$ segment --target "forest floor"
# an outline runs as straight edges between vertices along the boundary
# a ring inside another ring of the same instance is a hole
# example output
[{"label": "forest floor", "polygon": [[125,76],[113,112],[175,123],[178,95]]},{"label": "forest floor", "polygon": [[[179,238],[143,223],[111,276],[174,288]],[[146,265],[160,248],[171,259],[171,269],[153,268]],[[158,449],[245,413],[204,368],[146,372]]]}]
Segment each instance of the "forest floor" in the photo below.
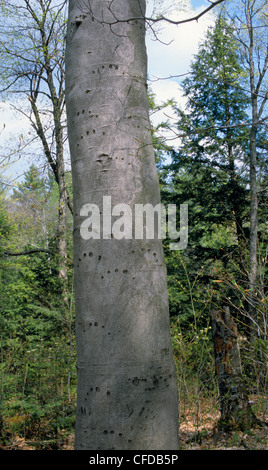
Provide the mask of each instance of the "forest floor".
[{"label": "forest floor", "polygon": [[228,432],[217,432],[217,422],[220,417],[220,413],[212,399],[200,400],[192,401],[193,405],[189,407],[189,402],[185,403],[185,408],[181,402],[180,421],[180,429],[179,433],[180,439],[180,446],[182,450],[268,450],[268,417],[264,412],[266,404],[266,397],[259,397],[255,396],[250,398],[253,402],[253,408],[256,415],[261,421],[267,423],[262,426],[243,432],[236,430]]},{"label": "forest floor", "polygon": [[[180,404],[180,428],[179,433],[181,450],[258,450],[268,450],[268,419],[263,410],[267,410],[263,406],[267,398],[254,396],[254,412],[261,421],[265,421],[267,424],[244,432],[238,430],[226,433],[216,431],[217,422],[220,416],[215,405],[212,400],[193,400],[190,407],[189,402]],[[56,446],[48,440],[40,442],[33,439],[29,440],[16,436],[10,439],[9,445],[5,446],[1,450],[74,450],[74,434],[67,434],[63,431],[57,441]]]}]

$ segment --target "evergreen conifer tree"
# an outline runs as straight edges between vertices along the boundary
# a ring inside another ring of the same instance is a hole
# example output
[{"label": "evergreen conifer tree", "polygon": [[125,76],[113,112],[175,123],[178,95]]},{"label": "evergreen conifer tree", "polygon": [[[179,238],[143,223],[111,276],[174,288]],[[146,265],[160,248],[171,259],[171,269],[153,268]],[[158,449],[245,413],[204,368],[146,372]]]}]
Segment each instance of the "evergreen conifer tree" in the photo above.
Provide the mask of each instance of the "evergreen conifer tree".
[{"label": "evergreen conifer tree", "polygon": [[[247,96],[241,86],[243,72],[235,42],[230,33],[230,27],[223,16],[219,16],[214,28],[208,31],[206,40],[202,45],[191,66],[190,76],[182,84],[187,101],[186,111],[178,109],[179,120],[178,129],[183,135],[178,152],[174,152],[172,165],[175,194],[182,193],[179,197],[186,198],[189,202],[194,201],[195,206],[199,206],[198,213],[202,220],[209,220],[210,227],[202,225],[197,233],[198,238],[213,228],[213,223],[224,223],[233,219],[238,242],[242,243],[244,238],[243,227],[243,212],[245,208],[246,183],[248,176],[247,162],[248,142],[248,120],[247,109],[248,103]],[[183,186],[187,188],[184,193]]]},{"label": "evergreen conifer tree", "polygon": [[244,70],[240,62],[239,54],[228,23],[224,16],[220,14],[214,27],[208,30],[207,35],[192,63],[189,76],[181,83],[187,101],[185,110],[176,108],[179,119],[177,125],[180,142],[178,149],[172,151],[166,186],[162,188],[162,198],[164,202],[176,204],[178,209],[181,203],[188,204],[189,222],[189,240],[187,248],[179,258],[177,253],[166,252],[169,278],[170,310],[173,315],[181,314],[186,326],[192,315],[192,302],[189,297],[189,293],[181,297],[176,280],[184,276],[185,270],[181,263],[182,257],[186,264],[189,277],[193,282],[198,272],[199,281],[206,289],[213,275],[216,260],[220,260],[225,268],[230,255],[235,256],[239,267],[238,279],[246,278],[244,262],[245,247],[249,234],[248,224],[249,210],[248,194],[249,168],[248,156],[249,150],[249,135],[248,98],[242,87]]}]

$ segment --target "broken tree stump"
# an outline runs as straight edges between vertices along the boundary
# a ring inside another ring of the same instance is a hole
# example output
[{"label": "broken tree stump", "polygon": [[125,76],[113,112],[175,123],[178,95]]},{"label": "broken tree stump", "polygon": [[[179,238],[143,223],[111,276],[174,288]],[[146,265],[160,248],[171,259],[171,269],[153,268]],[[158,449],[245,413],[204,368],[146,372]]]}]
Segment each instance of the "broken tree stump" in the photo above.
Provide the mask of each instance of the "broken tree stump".
[{"label": "broken tree stump", "polygon": [[214,344],[215,364],[218,381],[221,416],[218,423],[218,431],[230,431],[236,429],[243,430],[248,430],[255,426],[259,421],[254,414],[249,403],[248,395],[243,378],[238,340],[238,332],[236,324],[230,314],[229,307],[224,307],[223,310],[211,311],[212,331]]}]

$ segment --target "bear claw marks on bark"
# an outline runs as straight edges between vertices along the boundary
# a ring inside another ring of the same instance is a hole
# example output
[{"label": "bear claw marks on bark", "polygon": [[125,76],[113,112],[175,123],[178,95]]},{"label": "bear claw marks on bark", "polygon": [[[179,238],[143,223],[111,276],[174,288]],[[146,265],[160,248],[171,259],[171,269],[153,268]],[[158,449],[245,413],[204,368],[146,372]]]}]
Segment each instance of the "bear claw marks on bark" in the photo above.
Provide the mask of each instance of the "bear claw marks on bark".
[{"label": "bear claw marks on bark", "polygon": [[75,23],[78,28],[86,17],[88,15],[82,14],[77,16],[76,15],[74,22]]},{"label": "bear claw marks on bark", "polygon": [[74,21],[70,23],[70,30],[69,35],[72,40],[79,27],[87,16],[86,14],[81,14],[76,16],[75,15]]},{"label": "bear claw marks on bark", "polygon": [[103,153],[101,154],[97,157],[96,162],[97,162],[103,167],[104,167],[111,162],[112,158],[112,157],[107,154]]}]

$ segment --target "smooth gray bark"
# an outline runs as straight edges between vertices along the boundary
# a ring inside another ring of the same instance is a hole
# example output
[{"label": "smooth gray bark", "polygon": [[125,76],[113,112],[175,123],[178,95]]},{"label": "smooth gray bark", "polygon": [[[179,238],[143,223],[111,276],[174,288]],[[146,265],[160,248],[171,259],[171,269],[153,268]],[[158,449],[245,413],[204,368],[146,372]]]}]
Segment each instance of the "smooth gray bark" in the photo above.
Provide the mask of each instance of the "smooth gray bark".
[{"label": "smooth gray bark", "polygon": [[[74,210],[74,255],[78,387],[75,449],[178,449],[178,414],[177,391],[170,336],[165,263],[161,240],[136,240],[132,238],[119,240],[102,232],[100,239],[84,239],[80,233],[81,224],[85,218],[80,216],[81,206],[93,202],[102,210],[103,196],[111,196],[111,204],[125,203],[134,210],[134,204],[158,204],[160,199],[158,178],[155,165],[148,111],[146,79],[147,75],[147,59],[145,45],[145,26],[143,21],[120,22],[111,26],[107,22],[115,22],[115,17],[123,19],[144,15],[145,1],[133,0],[98,1],[82,2],[70,0],[66,56],[66,97],[68,130],[72,163]],[[111,5],[114,15],[107,8]]]}]

